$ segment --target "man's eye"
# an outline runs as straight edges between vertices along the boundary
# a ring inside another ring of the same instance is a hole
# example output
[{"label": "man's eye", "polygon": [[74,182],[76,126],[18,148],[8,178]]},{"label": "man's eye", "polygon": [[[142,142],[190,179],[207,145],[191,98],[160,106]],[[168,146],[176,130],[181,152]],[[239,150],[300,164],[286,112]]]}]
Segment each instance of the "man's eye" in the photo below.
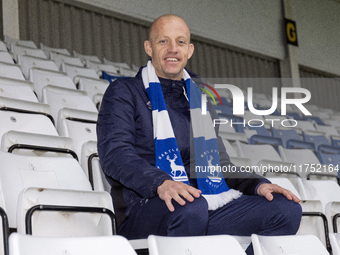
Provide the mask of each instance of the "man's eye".
[{"label": "man's eye", "polygon": [[166,40],[160,40],[160,43],[166,43]]}]

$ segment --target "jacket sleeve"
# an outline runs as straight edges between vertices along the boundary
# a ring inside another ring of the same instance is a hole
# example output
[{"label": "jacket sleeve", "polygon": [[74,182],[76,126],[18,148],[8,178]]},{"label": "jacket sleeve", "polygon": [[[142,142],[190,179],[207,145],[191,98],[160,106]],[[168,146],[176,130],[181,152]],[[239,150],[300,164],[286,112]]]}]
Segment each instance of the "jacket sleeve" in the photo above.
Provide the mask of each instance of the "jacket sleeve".
[{"label": "jacket sleeve", "polygon": [[128,189],[132,189],[141,196],[145,198],[149,198],[156,195],[157,188],[164,180],[171,179],[169,175],[152,165],[138,154],[135,147],[136,131],[136,118],[138,118],[136,113],[137,103],[139,94],[136,92],[136,88],[130,85],[127,80],[123,81],[117,80],[109,86],[104,95],[98,117],[97,125],[98,153],[103,170],[109,178],[119,182]]}]

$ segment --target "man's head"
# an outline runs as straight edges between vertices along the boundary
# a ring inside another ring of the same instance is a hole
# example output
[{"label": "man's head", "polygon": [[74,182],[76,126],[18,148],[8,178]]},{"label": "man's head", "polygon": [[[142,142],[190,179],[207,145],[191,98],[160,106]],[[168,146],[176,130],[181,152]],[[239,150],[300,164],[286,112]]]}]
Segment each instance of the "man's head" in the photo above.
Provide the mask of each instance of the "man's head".
[{"label": "man's head", "polygon": [[157,76],[164,78],[178,80],[182,79],[183,70],[186,65],[188,60],[192,55],[195,47],[190,42],[190,30],[186,22],[181,18],[175,15],[163,15],[156,19],[151,25],[148,40],[144,42],[144,47],[146,52],[152,59],[152,63],[155,69]]}]

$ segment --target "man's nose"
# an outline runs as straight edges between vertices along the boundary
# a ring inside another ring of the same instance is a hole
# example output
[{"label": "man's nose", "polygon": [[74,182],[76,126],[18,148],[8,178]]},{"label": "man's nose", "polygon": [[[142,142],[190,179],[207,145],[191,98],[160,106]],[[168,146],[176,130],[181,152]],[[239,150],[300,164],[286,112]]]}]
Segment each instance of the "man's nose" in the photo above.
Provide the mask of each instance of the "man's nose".
[{"label": "man's nose", "polygon": [[178,51],[177,44],[175,40],[173,40],[172,42],[171,40],[168,50],[170,52],[177,52]]}]

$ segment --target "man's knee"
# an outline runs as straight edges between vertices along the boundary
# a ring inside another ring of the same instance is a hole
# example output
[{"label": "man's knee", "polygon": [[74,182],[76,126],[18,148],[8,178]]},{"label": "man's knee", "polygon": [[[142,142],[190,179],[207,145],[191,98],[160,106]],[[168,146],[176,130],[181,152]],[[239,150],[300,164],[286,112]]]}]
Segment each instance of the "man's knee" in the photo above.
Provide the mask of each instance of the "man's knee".
[{"label": "man's knee", "polygon": [[281,194],[275,194],[274,197],[273,201],[275,201],[274,208],[271,208],[276,211],[277,216],[276,221],[277,223],[281,223],[283,226],[282,231],[284,232],[281,234],[295,234],[298,230],[300,225],[302,214],[302,208],[300,204],[293,201],[288,200],[286,197]]},{"label": "man's knee", "polygon": [[[208,210],[208,205],[205,199],[201,196],[202,197],[196,199],[192,202],[187,202],[184,206],[174,203],[175,211],[171,214],[170,219],[170,232],[175,229],[175,232],[167,234],[171,235],[204,235],[206,231],[207,226],[209,217]],[[177,231],[180,230],[180,233]]]},{"label": "man's knee", "polygon": [[178,210],[179,214],[180,214],[188,220],[193,219],[199,219],[202,221],[207,221],[208,219],[208,205],[206,200],[201,196],[201,197],[196,199],[192,202],[186,202],[185,206],[178,205],[180,204],[175,205],[175,210]]}]

